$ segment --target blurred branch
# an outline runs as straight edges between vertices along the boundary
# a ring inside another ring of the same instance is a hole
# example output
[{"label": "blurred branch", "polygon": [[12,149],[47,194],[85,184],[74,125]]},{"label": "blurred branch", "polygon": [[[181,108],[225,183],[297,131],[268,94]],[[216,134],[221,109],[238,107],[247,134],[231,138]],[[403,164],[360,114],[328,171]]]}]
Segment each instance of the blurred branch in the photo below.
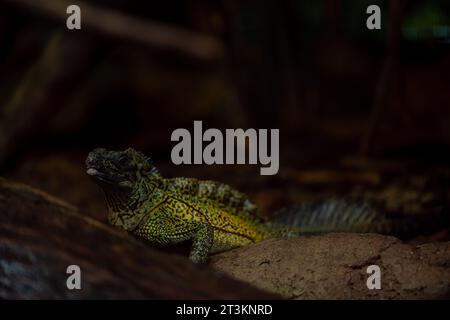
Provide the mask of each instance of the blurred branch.
[{"label": "blurred branch", "polygon": [[387,51],[379,79],[377,85],[373,104],[368,126],[361,142],[360,151],[362,154],[366,154],[370,151],[370,147],[377,130],[387,103],[393,78],[397,70],[398,72],[398,60],[400,48],[402,24],[406,8],[407,0],[391,0],[389,3],[389,21],[387,37]]},{"label": "blurred branch", "polygon": [[101,53],[103,49],[98,48],[98,40],[83,36],[78,33],[70,33],[57,31],[53,33],[41,54],[27,71],[22,80],[13,91],[10,99],[0,108],[0,166],[4,165],[8,158],[23,145],[17,141],[23,141],[26,137],[31,135],[35,129],[49,124],[49,119],[61,108],[66,105],[66,99],[70,94],[77,83],[82,83],[91,70],[95,68],[100,54],[94,55],[93,52]]},{"label": "blurred branch", "polygon": [[294,181],[300,185],[304,186],[309,185],[322,185],[341,184],[345,183],[369,185],[375,186],[380,184],[381,178],[380,174],[375,170],[367,170],[363,171],[359,170],[304,170],[287,169],[284,176],[286,180]]},{"label": "blurred branch", "polygon": [[[122,39],[137,43],[152,48],[168,49],[176,51],[197,59],[204,60],[215,60],[221,57],[223,51],[222,44],[212,37],[153,22],[145,21],[141,19],[137,19],[119,12],[104,8],[97,7],[77,0],[77,5],[81,8],[82,30],[91,29],[110,37]],[[57,1],[37,0],[0,0],[2,2],[25,8],[58,20],[65,21],[67,18],[66,10],[69,5],[73,4],[72,1],[61,0]]]}]

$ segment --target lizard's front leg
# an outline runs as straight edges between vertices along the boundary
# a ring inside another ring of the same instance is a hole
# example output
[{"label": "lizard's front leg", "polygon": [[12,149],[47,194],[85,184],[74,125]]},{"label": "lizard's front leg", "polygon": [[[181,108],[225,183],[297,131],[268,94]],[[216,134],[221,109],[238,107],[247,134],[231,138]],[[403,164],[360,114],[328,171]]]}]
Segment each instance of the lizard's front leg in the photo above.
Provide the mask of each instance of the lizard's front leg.
[{"label": "lizard's front leg", "polygon": [[214,238],[214,234],[213,229],[208,223],[201,223],[193,236],[193,243],[189,258],[195,263],[206,263],[208,259],[209,254],[213,245]]},{"label": "lizard's front leg", "polygon": [[195,263],[205,263],[207,260],[213,244],[213,229],[208,222],[189,222],[179,218],[177,219],[169,215],[164,207],[160,207],[150,212],[153,214],[146,219],[132,232],[135,234],[154,243],[157,243],[161,245],[173,244],[192,239],[193,241],[192,248],[190,254],[190,259]]}]

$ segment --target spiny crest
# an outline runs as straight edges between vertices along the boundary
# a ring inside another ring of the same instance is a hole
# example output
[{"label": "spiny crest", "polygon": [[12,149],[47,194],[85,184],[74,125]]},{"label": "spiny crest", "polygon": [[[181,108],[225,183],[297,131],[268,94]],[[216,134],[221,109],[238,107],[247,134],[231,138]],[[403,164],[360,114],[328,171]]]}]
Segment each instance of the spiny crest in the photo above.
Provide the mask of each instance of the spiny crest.
[{"label": "spiny crest", "polygon": [[129,148],[125,150],[125,152],[132,157],[138,168],[142,170],[144,172],[150,174],[159,174],[159,173],[156,167],[155,167],[151,158],[143,154],[143,153],[132,148]]}]

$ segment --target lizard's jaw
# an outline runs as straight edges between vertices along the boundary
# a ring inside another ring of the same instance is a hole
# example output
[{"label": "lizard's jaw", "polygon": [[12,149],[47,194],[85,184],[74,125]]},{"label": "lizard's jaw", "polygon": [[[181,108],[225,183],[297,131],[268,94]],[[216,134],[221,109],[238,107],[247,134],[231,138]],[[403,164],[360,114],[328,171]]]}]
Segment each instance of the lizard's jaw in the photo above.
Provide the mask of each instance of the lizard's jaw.
[{"label": "lizard's jaw", "polygon": [[114,185],[118,185],[122,184],[125,180],[118,177],[112,177],[112,176],[105,173],[92,166],[88,166],[86,173],[90,176],[99,181],[110,184]]}]

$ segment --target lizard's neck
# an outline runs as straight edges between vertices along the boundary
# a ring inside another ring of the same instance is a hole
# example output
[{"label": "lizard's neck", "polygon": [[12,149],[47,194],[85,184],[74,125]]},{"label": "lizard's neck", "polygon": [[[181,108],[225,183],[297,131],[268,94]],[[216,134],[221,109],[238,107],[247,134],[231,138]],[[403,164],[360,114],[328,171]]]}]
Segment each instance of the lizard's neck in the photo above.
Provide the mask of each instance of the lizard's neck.
[{"label": "lizard's neck", "polygon": [[110,187],[103,187],[103,188],[108,209],[108,219],[111,224],[118,226],[130,231],[134,229],[141,221],[149,210],[158,203],[161,193],[162,193],[160,188],[163,183],[162,177],[157,179],[142,179],[134,188],[129,190]]}]

